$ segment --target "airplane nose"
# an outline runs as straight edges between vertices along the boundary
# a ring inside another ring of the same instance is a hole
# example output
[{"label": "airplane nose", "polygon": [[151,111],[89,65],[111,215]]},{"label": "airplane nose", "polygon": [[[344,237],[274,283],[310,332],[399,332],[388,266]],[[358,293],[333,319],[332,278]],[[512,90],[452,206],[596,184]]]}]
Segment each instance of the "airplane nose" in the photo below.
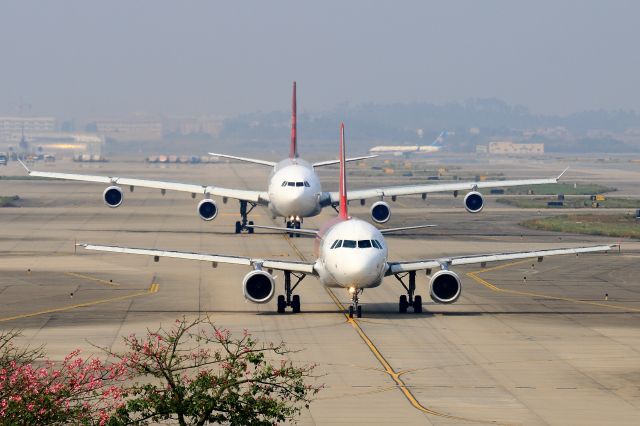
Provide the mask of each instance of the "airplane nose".
[{"label": "airplane nose", "polygon": [[382,263],[376,256],[365,255],[367,256],[360,256],[356,259],[351,258],[348,256],[337,265],[336,278],[340,283],[342,285],[347,286],[368,284],[373,281],[379,276],[383,261]]}]

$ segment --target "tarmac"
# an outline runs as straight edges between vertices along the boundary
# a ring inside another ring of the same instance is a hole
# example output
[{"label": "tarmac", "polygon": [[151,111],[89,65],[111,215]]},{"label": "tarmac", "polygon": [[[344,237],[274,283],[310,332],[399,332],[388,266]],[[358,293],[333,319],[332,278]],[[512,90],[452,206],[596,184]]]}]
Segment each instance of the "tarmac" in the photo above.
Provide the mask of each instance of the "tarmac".
[{"label": "tarmac", "polygon": [[[0,180],[0,195],[18,195],[24,200],[20,208],[0,208],[0,329],[23,329],[22,343],[45,344],[52,359],[59,359],[75,348],[94,354],[96,345],[122,349],[122,336],[169,324],[177,318],[209,314],[219,325],[239,332],[247,328],[258,339],[287,342],[296,361],[316,363],[324,388],[300,419],[300,424],[471,424],[636,425],[640,416],[640,243],[624,240],[620,252],[528,260],[454,269],[463,279],[463,294],[455,305],[435,305],[428,297],[427,277],[419,275],[416,283],[426,303],[422,314],[397,314],[397,304],[403,287],[391,276],[379,288],[367,290],[362,297],[364,318],[352,321],[344,315],[348,293],[324,288],[311,276],[299,286],[303,313],[277,315],[274,300],[261,306],[244,300],[240,283],[248,270],[242,267],[166,259],[156,263],[150,257],[76,251],[75,242],[155,248],[297,260],[313,258],[312,238],[291,238],[276,233],[257,231],[252,235],[234,235],[233,224],[239,217],[237,201],[219,202],[220,214],[212,223],[199,220],[191,195],[138,188],[131,194],[126,187],[124,205],[114,210],[103,205],[100,184],[34,180]],[[388,236],[390,260],[406,260],[452,255],[611,243],[612,238],[533,231],[518,226],[519,221],[556,212],[517,209],[498,204],[490,196],[484,211],[473,216],[464,210],[461,197],[445,194],[427,198],[407,197],[391,203],[393,215],[388,227],[431,222],[439,226],[409,235]],[[160,166],[126,162],[83,165],[60,161],[50,170],[149,178],[262,190],[270,169],[235,163]],[[574,162],[566,179],[612,185],[628,196],[638,196],[640,172],[630,165],[600,164],[588,159]],[[561,160],[522,164],[464,164],[467,169],[501,169],[508,178],[554,176],[564,168]],[[262,207],[250,214],[255,223],[283,225]],[[320,216],[305,220],[305,228],[316,228],[336,213],[327,208]],[[333,168],[321,172],[328,191],[338,187]],[[365,219],[370,203],[363,207],[353,202],[349,213]],[[14,163],[0,174],[25,175]],[[367,186],[366,178],[353,178],[353,187]],[[283,274],[276,272],[276,282],[282,286]]]}]

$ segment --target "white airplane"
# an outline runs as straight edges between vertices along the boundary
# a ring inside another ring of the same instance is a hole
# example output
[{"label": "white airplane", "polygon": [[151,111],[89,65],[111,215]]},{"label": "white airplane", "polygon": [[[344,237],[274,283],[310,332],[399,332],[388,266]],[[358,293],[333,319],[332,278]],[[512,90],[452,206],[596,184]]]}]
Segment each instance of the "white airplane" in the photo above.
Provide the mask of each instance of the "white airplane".
[{"label": "white airplane", "polygon": [[[57,179],[102,183],[108,185],[102,194],[106,205],[113,208],[121,206],[125,194],[120,186],[128,186],[131,192],[136,187],[160,189],[163,196],[167,190],[181,191],[191,193],[194,199],[198,193],[204,197],[197,206],[198,215],[205,221],[212,221],[218,215],[218,207],[212,196],[220,196],[225,204],[229,198],[239,200],[241,220],[235,223],[235,233],[246,231],[253,234],[253,222],[248,220],[248,214],[258,205],[266,206],[274,217],[284,217],[287,229],[299,229],[304,218],[318,215],[325,206],[337,207],[340,201],[338,192],[327,192],[322,190],[319,178],[314,169],[318,167],[337,164],[339,160],[330,160],[311,164],[299,158],[297,150],[296,121],[296,85],[294,81],[293,88],[291,140],[289,158],[276,163],[274,162],[215,153],[210,154],[272,167],[266,191],[226,188],[208,185],[178,183],[111,176],[100,176],[38,171],[31,170],[21,162],[29,175]],[[464,198],[464,206],[469,213],[478,213],[484,208],[484,199],[478,189],[487,188],[557,183],[563,173],[554,178],[514,180],[411,185],[388,187],[378,187],[351,191],[347,201],[359,200],[363,206],[366,199],[377,199],[370,208],[371,219],[380,224],[385,223],[390,219],[391,209],[383,198],[390,197],[395,202],[397,196],[421,194],[424,200],[428,193],[451,192],[457,197],[459,191],[469,191]],[[346,159],[345,161],[355,161],[373,157],[373,155]]]},{"label": "white airplane", "polygon": [[378,154],[383,155],[385,154],[397,156],[408,156],[412,154],[432,154],[440,151],[443,145],[445,139],[448,133],[447,131],[442,131],[434,141],[429,145],[394,145],[388,146],[382,145],[373,147],[369,150],[370,154]]},{"label": "white airplane", "polygon": [[[388,250],[383,234],[432,226],[426,225],[379,230],[367,222],[348,216],[345,150],[344,143],[344,125],[341,125],[340,162],[339,215],[331,220],[320,230],[300,229],[301,233],[315,235],[315,250],[317,258],[314,262],[302,262],[282,260],[270,260],[237,256],[195,253],[86,244],[77,244],[89,250],[154,256],[156,262],[161,257],[187,259],[211,262],[215,267],[219,263],[245,265],[254,269],[244,277],[242,284],[245,298],[254,303],[265,303],[271,300],[275,292],[275,280],[272,274],[273,269],[284,271],[285,281],[285,294],[277,297],[277,311],[282,314],[289,305],[294,312],[300,312],[301,304],[299,295],[293,295],[293,291],[307,275],[315,275],[324,286],[347,289],[351,297],[350,316],[361,317],[362,313],[359,297],[364,289],[380,286],[384,277],[393,275],[401,282],[407,293],[399,298],[399,312],[406,312],[410,305],[415,313],[422,312],[422,297],[416,294],[415,276],[417,271],[425,270],[430,277],[429,292],[431,299],[437,303],[453,303],[460,297],[462,289],[460,278],[449,267],[477,263],[484,265],[489,262],[537,257],[539,262],[546,256],[599,252],[611,250],[616,245],[604,245],[585,247],[462,256],[399,262],[388,260]],[[288,232],[288,228],[264,226],[256,227]],[[298,280],[292,285],[291,275]],[[408,282],[403,281],[408,276]]]}]

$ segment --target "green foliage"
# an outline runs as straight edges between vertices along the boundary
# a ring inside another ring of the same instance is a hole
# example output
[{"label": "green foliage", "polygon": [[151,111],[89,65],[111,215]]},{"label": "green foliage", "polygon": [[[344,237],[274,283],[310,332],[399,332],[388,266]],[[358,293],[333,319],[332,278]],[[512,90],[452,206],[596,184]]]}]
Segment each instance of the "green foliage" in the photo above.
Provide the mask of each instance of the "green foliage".
[{"label": "green foliage", "polygon": [[312,377],[313,365],[297,365],[287,357],[293,352],[283,344],[259,344],[247,331],[235,338],[228,330],[217,328],[208,317],[189,321],[184,318],[176,321],[171,329],[160,328],[139,338],[132,334],[124,340],[128,350],[124,353],[107,352],[127,365],[132,377],[143,378],[143,382],[137,382],[124,390],[126,403],[110,421],[110,425],[147,424],[171,420],[177,421],[181,425],[203,425],[211,422],[238,425],[252,424],[269,425],[278,422],[294,420],[303,407],[308,407],[313,397],[322,387],[305,384],[306,380]]},{"label": "green foliage", "polygon": [[559,232],[574,233],[593,235],[600,235],[613,237],[634,238],[640,238],[640,222],[633,215],[625,214],[609,214],[587,215],[589,214],[575,215],[564,215],[526,221],[522,223],[523,226],[534,229]]},{"label": "green foliage", "polygon": [[0,207],[15,207],[17,206],[16,202],[20,200],[20,197],[16,195],[12,195],[14,196],[0,196]]},{"label": "green foliage", "polygon": [[[529,208],[544,209],[548,208],[547,203],[551,201],[558,201],[556,197],[534,198],[506,198],[498,198],[497,202],[520,208]],[[640,208],[640,200],[636,199],[620,198],[608,198],[603,201],[597,201],[599,208]],[[552,207],[559,209],[566,208],[577,209],[594,207],[593,202],[589,197],[573,197],[569,198],[565,198],[563,207]]]},{"label": "green foliage", "polygon": [[608,187],[595,184],[579,184],[575,185],[571,183],[559,183],[555,184],[548,184],[529,186],[518,186],[505,188],[505,194],[512,195],[526,195],[531,193],[541,195],[555,195],[559,194],[572,195],[588,195],[601,194],[616,191],[616,188]]}]

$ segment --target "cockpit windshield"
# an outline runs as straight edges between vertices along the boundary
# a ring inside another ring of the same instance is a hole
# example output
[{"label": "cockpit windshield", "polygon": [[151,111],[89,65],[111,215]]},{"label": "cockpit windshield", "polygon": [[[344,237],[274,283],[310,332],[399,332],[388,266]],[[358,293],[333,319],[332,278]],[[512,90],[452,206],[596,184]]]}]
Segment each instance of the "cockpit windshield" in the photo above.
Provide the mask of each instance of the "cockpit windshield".
[{"label": "cockpit windshield", "polygon": [[382,250],[383,248],[380,242],[376,240],[335,240],[329,249],[336,249],[341,247],[346,248],[359,248],[363,249],[368,248],[373,248]]}]

